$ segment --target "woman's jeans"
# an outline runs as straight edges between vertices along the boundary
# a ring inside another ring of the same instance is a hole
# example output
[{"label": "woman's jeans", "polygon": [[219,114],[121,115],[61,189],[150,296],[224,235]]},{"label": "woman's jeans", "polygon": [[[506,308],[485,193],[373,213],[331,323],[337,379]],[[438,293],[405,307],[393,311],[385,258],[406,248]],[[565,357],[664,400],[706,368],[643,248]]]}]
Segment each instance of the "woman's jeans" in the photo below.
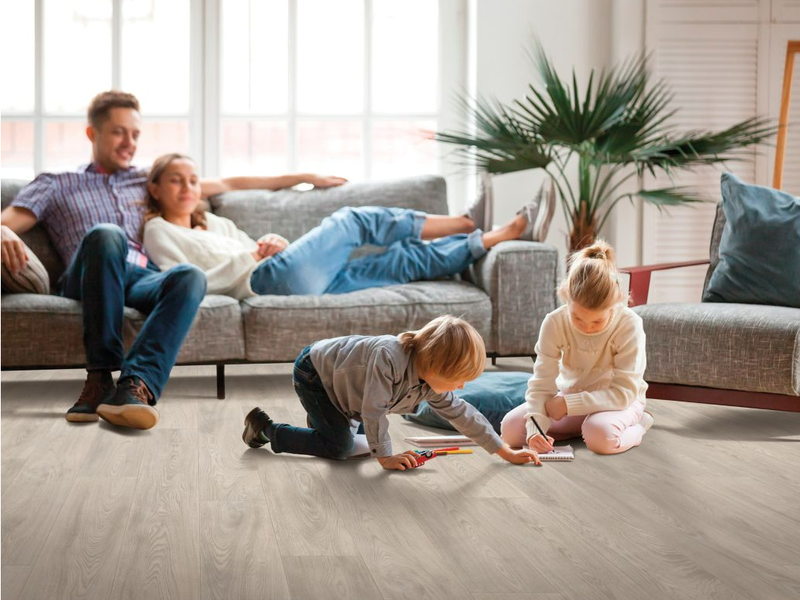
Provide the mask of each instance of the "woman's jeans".
[{"label": "woman's jeans", "polygon": [[270,429],[271,448],[275,453],[286,452],[296,454],[302,454],[335,459],[346,459],[355,446],[350,420],[335,408],[322,385],[318,374],[309,357],[310,347],[306,347],[295,361],[293,373],[293,384],[301,403],[308,414],[310,428],[293,426],[274,422]]},{"label": "woman's jeans", "polygon": [[[255,293],[265,295],[302,295],[339,294],[363,289],[437,278],[462,272],[471,264],[486,254],[480,229],[468,234],[453,235],[428,242],[419,239],[427,215],[409,209],[374,207],[351,208],[347,207],[324,219],[320,225],[259,266],[251,275],[251,287]],[[387,247],[385,252],[348,260],[354,249],[367,244]]]}]

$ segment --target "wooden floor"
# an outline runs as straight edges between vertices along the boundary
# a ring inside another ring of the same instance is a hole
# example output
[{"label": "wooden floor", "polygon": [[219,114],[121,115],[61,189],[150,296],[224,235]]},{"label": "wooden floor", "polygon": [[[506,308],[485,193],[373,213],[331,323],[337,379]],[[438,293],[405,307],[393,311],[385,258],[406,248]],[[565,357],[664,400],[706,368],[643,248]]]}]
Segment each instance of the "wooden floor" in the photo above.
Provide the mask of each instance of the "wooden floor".
[{"label": "wooden floor", "polygon": [[[228,367],[228,401],[216,401],[212,368],[178,367],[160,404],[161,423],[149,432],[121,431],[104,424],[72,425],[62,417],[82,389],[81,371],[2,373],[2,600],[47,600],[64,598],[121,599],[445,599],[462,600],[669,599],[776,600],[800,598],[800,414],[651,401],[655,424],[640,447],[620,456],[595,456],[578,441],[575,463],[517,467],[479,450],[473,455],[444,457],[411,472],[386,472],[373,460],[338,462],[246,449],[240,438],[244,415],[257,403],[276,418],[302,424],[304,415],[293,393],[288,365]],[[395,449],[407,449],[402,437],[425,430],[393,417]],[[500,369],[529,369],[530,361],[502,361]]]}]

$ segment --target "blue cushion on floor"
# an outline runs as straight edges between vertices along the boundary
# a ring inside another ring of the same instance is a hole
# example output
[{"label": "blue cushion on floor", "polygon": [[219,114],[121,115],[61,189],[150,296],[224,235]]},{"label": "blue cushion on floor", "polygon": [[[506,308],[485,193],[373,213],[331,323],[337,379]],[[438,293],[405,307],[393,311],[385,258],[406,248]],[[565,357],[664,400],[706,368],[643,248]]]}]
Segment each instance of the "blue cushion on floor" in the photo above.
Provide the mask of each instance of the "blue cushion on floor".
[{"label": "blue cushion on floor", "polygon": [[726,220],[720,244],[720,260],[711,277],[702,301],[800,307],[800,198],[772,188],[746,184],[732,174],[724,173],[721,181],[723,208]]},{"label": "blue cushion on floor", "polygon": [[[480,411],[493,426],[496,432],[500,433],[500,424],[504,416],[511,410],[525,401],[525,396],[528,381],[531,376],[531,372],[489,372],[483,374],[476,379],[466,384],[463,390],[459,390],[455,393]],[[433,411],[425,400],[417,408],[416,413],[404,415],[404,419],[423,425],[453,430],[453,426]]]}]

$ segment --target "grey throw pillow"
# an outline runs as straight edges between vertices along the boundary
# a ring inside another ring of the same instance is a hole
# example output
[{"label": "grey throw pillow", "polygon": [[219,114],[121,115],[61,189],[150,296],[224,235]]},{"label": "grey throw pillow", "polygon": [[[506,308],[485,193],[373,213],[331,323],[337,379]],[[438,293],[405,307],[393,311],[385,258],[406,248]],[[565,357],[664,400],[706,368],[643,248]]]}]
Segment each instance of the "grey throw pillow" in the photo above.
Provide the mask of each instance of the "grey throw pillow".
[{"label": "grey throw pillow", "polygon": [[712,274],[702,301],[800,307],[800,198],[772,188],[746,184],[732,174],[724,173],[721,180],[722,206],[726,220],[719,247],[719,263]]},{"label": "grey throw pillow", "polygon": [[50,282],[48,274],[44,266],[35,254],[26,245],[25,247],[28,258],[27,266],[16,274],[12,274],[3,263],[2,267],[2,291],[6,293],[50,294]]}]

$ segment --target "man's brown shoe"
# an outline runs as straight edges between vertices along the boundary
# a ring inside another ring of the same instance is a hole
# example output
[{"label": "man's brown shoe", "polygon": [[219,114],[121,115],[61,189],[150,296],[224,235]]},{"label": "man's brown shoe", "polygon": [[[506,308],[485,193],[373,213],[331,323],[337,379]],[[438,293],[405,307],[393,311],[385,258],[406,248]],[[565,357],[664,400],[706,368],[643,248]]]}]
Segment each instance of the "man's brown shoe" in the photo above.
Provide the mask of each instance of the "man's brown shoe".
[{"label": "man's brown shoe", "polygon": [[72,422],[96,422],[99,418],[96,412],[97,407],[103,402],[107,402],[114,396],[115,388],[113,380],[109,371],[90,371],[78,400],[65,414],[66,420]]},{"label": "man's brown shoe", "polygon": [[159,419],[159,413],[150,403],[155,399],[144,382],[137,377],[127,377],[119,381],[116,392],[113,398],[107,402],[101,403],[97,408],[97,414],[106,421],[118,426],[139,429],[149,429],[156,425]]}]

